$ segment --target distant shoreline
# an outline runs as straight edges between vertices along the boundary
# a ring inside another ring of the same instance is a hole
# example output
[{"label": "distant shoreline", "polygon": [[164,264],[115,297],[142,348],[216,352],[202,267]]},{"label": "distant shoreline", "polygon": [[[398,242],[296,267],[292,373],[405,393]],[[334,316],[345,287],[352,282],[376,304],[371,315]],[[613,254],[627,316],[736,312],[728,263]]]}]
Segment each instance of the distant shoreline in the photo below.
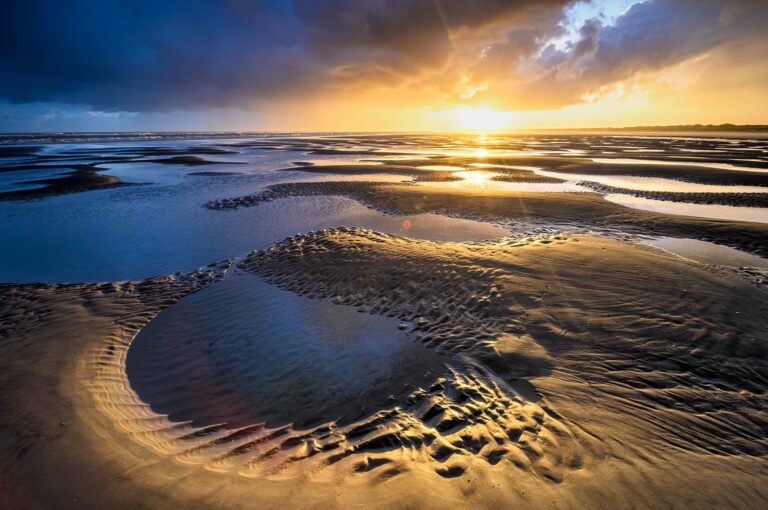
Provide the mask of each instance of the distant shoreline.
[{"label": "distant shoreline", "polygon": [[560,131],[577,130],[614,131],[643,131],[660,132],[679,131],[724,132],[768,132],[768,125],[764,124],[754,124],[738,125],[727,123],[722,124],[698,124],[676,125],[635,126],[623,127],[580,128],[573,128],[559,129]]},{"label": "distant shoreline", "polygon": [[[425,132],[419,131],[350,131],[346,132],[332,131],[327,132],[265,131],[185,131],[86,132],[59,132],[0,132],[0,145],[18,145],[78,142],[85,143],[127,141],[157,141],[211,139],[233,139],[257,137],[290,136],[339,136],[357,134],[381,134],[386,133],[395,135],[420,133],[441,134],[462,134],[473,133],[466,131]],[[687,137],[756,138],[768,138],[768,124],[737,125],[733,124],[695,124],[687,125],[612,127],[590,128],[541,128],[498,130],[493,133],[502,135],[551,134],[592,134],[596,135],[663,136],[675,135]]]},{"label": "distant shoreline", "polygon": [[754,138],[768,138],[768,125],[763,124],[745,125],[723,124],[692,124],[694,125],[642,126],[619,127],[583,128],[539,128],[522,130],[523,132],[541,134],[549,133],[574,134],[617,135],[642,136],[667,136],[674,135],[688,137],[698,137],[743,138],[747,137]]}]

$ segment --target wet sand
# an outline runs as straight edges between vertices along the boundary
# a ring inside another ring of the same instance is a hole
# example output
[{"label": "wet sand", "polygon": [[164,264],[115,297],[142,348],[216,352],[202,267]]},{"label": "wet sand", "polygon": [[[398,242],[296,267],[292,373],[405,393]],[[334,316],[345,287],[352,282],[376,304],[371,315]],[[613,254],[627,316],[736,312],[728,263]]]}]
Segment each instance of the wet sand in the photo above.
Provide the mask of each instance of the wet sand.
[{"label": "wet sand", "polygon": [[[524,506],[534,508],[609,506],[728,508],[753,507],[768,496],[759,480],[766,467],[764,396],[768,370],[764,337],[768,305],[766,293],[729,273],[704,268],[651,248],[596,237],[537,236],[487,244],[433,243],[350,228],[292,237],[241,262],[241,268],[293,293],[407,321],[415,341],[451,359],[444,373],[405,399],[356,422],[305,429],[239,423],[237,427],[171,422],[140,399],[129,381],[125,365],[133,337],[161,311],[195,290],[215,286],[227,264],[193,274],[110,284],[3,286],[2,299],[2,376],[0,456],[3,473],[3,505],[9,507],[94,507],[127,508],[163,506],[241,508],[313,507],[324,508],[414,506],[419,508]],[[182,362],[193,352],[179,347],[172,354]]]},{"label": "wet sand", "polygon": [[578,184],[603,194],[627,194],[632,196],[664,201],[683,202],[697,204],[706,204],[764,208],[768,207],[768,193],[734,193],[680,192],[648,191],[614,187],[593,182],[579,181]]},{"label": "wet sand", "polygon": [[[400,135],[277,136],[263,139],[209,141],[206,145],[0,148],[1,171],[33,173],[42,168],[89,172],[89,179],[119,187],[119,178],[98,172],[120,162],[159,164],[190,188],[212,183],[207,193],[184,199],[200,214],[235,220],[248,213],[275,210],[274,217],[243,216],[272,234],[264,243],[261,230],[246,236],[257,249],[192,271],[128,281],[62,284],[0,283],[0,508],[256,508],[371,509],[520,508],[760,508],[768,499],[768,336],[768,224],[655,213],[614,204],[595,191],[521,191],[461,186],[475,177],[508,183],[553,186],[576,184],[533,171],[543,167],[564,175],[645,176],[722,186],[768,186],[766,141],[582,136],[489,137],[480,148],[472,136]],[[359,211],[377,211],[374,226],[400,236],[357,227],[356,216],[340,214],[339,228],[297,227],[287,239],[279,205],[297,203],[323,218],[322,197],[343,197]],[[689,193],[621,189],[694,204],[698,198],[747,200],[736,193]],[[94,188],[60,189],[74,173],[37,180],[48,187],[11,192],[58,194]],[[197,164],[235,163],[249,159],[240,176],[235,171],[177,172]],[[261,164],[272,174],[250,181],[249,168]],[[602,158],[646,160],[643,164],[607,163]],[[284,159],[267,160],[263,151],[286,154]],[[698,164],[744,166],[745,171]],[[354,162],[359,155],[376,161]]]},{"label": "wet sand", "polygon": [[565,228],[582,228],[605,233],[618,232],[692,238],[727,245],[762,256],[768,255],[768,226],[756,223],[719,221],[672,215],[664,215],[623,207],[607,201],[594,193],[508,193],[434,189],[411,185],[369,182],[312,182],[270,185],[265,191],[251,195],[214,201],[208,204],[210,208],[221,210],[252,206],[281,198],[323,195],[340,195],[358,200],[371,207],[389,214],[409,214],[435,212],[488,221],[516,221]]},{"label": "wet sand", "polygon": [[124,186],[132,186],[137,184],[122,182],[119,178],[98,173],[101,169],[85,165],[78,165],[73,171],[64,173],[63,177],[35,180],[35,179],[19,181],[20,185],[36,184],[43,185],[43,187],[12,191],[0,192],[0,200],[31,200],[71,193],[75,193],[94,190],[116,188]]},{"label": "wet sand", "polygon": [[[188,166],[210,165],[219,163],[236,164],[241,162],[225,161],[212,161],[194,154],[215,155],[221,154],[228,155],[237,153],[230,150],[205,147],[182,149],[155,147],[81,149],[74,149],[55,154],[40,154],[40,147],[0,147],[0,158],[15,158],[12,162],[5,164],[0,163],[0,172],[22,172],[29,175],[29,179],[20,179],[15,183],[20,185],[39,184],[44,186],[30,189],[13,190],[0,192],[0,200],[27,200],[38,199],[66,194],[130,186],[138,184],[124,182],[117,177],[101,174],[109,168],[100,165],[111,165],[139,162],[149,164]],[[64,171],[61,176],[45,179],[34,179],[36,171],[48,171],[58,169]],[[225,175],[227,173],[197,172],[197,175]]]},{"label": "wet sand", "polygon": [[[424,165],[410,164],[406,161],[402,162],[391,162],[372,164],[318,165],[299,165],[295,167],[283,169],[283,171],[296,171],[329,175],[358,175],[383,174],[410,176],[416,181],[430,182],[449,181],[460,181],[464,178],[454,175],[460,172],[472,170],[472,167],[454,167],[451,171],[447,165]],[[500,169],[500,174],[495,180],[510,182],[527,182],[546,183],[561,182],[563,180],[539,175],[532,171],[519,169]]]}]

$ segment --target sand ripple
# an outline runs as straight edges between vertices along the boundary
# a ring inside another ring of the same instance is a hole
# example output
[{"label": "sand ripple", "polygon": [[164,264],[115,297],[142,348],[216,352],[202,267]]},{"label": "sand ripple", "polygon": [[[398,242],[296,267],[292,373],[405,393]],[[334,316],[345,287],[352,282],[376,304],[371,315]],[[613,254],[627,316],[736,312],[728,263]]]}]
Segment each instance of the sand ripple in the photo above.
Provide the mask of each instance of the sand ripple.
[{"label": "sand ripple", "polygon": [[[89,390],[59,428],[50,424],[36,408],[4,395],[0,403],[16,402],[18,408],[3,424],[9,430],[1,452],[18,460],[44,458],[54,466],[69,465],[80,457],[49,455],[39,439],[55,442],[72,420],[88,439],[80,443],[109,452],[104,460],[86,448],[82,455],[118,471],[135,485],[164,486],[177,472],[211,485],[211,496],[239,506],[244,500],[226,494],[243,494],[249,485],[235,483],[229,476],[248,477],[259,495],[266,489],[265,506],[273,507],[285,493],[269,483],[290,483],[297,488],[310,480],[324,502],[339,485],[357,493],[400,496],[430,502],[419,494],[420,486],[489,508],[496,502],[531,502],[534,507],[573,507],[589,499],[650,507],[669,504],[696,488],[691,500],[738,508],[750,505],[764,496],[755,482],[766,467],[768,352],[765,340],[768,295],[725,270],[697,265],[648,247],[589,236],[537,235],[476,244],[420,241],[347,227],[295,236],[247,257],[238,267],[282,289],[327,303],[348,304],[365,312],[399,319],[422,344],[450,360],[428,380],[362,417],[297,427],[249,416],[250,421],[175,421],[136,392],[126,368],[132,341],[159,313],[195,291],[219,286],[229,262],[194,272],[134,282],[40,286],[7,286],[3,302],[3,352],[25,353],[36,344],[61,350],[67,324],[81,324],[100,332],[84,352],[74,350],[78,379],[65,385]],[[177,379],[192,365],[181,344],[167,346],[180,362],[157,377]],[[235,396],[225,388],[216,388],[199,400],[226,402]],[[204,489],[181,480],[180,501]],[[32,378],[12,369],[2,383],[12,389],[11,376],[31,384]],[[56,399],[35,390],[55,413],[60,413]],[[50,377],[50,360],[34,369]],[[186,395],[178,404],[183,407],[195,396]]]}]

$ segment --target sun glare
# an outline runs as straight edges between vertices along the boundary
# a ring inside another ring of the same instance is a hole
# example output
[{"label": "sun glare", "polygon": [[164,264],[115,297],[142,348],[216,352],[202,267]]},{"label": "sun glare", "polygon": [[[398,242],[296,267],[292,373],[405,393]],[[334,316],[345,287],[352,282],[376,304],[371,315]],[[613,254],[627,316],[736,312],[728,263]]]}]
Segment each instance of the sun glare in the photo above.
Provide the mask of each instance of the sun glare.
[{"label": "sun glare", "polygon": [[507,113],[494,111],[488,108],[475,108],[467,106],[462,106],[456,109],[457,120],[459,125],[466,129],[473,130],[488,131],[500,129],[506,127],[507,121]]}]

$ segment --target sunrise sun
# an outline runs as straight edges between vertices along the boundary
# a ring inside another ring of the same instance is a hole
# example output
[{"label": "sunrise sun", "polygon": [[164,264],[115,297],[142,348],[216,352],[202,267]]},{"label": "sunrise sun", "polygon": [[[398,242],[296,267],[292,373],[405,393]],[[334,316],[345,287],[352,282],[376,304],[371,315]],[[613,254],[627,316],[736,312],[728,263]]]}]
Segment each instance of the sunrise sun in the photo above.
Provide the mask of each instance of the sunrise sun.
[{"label": "sunrise sun", "polygon": [[456,122],[459,128],[474,131],[492,131],[510,127],[509,113],[496,111],[486,107],[478,108],[467,106],[461,106],[456,108],[455,112]]}]

